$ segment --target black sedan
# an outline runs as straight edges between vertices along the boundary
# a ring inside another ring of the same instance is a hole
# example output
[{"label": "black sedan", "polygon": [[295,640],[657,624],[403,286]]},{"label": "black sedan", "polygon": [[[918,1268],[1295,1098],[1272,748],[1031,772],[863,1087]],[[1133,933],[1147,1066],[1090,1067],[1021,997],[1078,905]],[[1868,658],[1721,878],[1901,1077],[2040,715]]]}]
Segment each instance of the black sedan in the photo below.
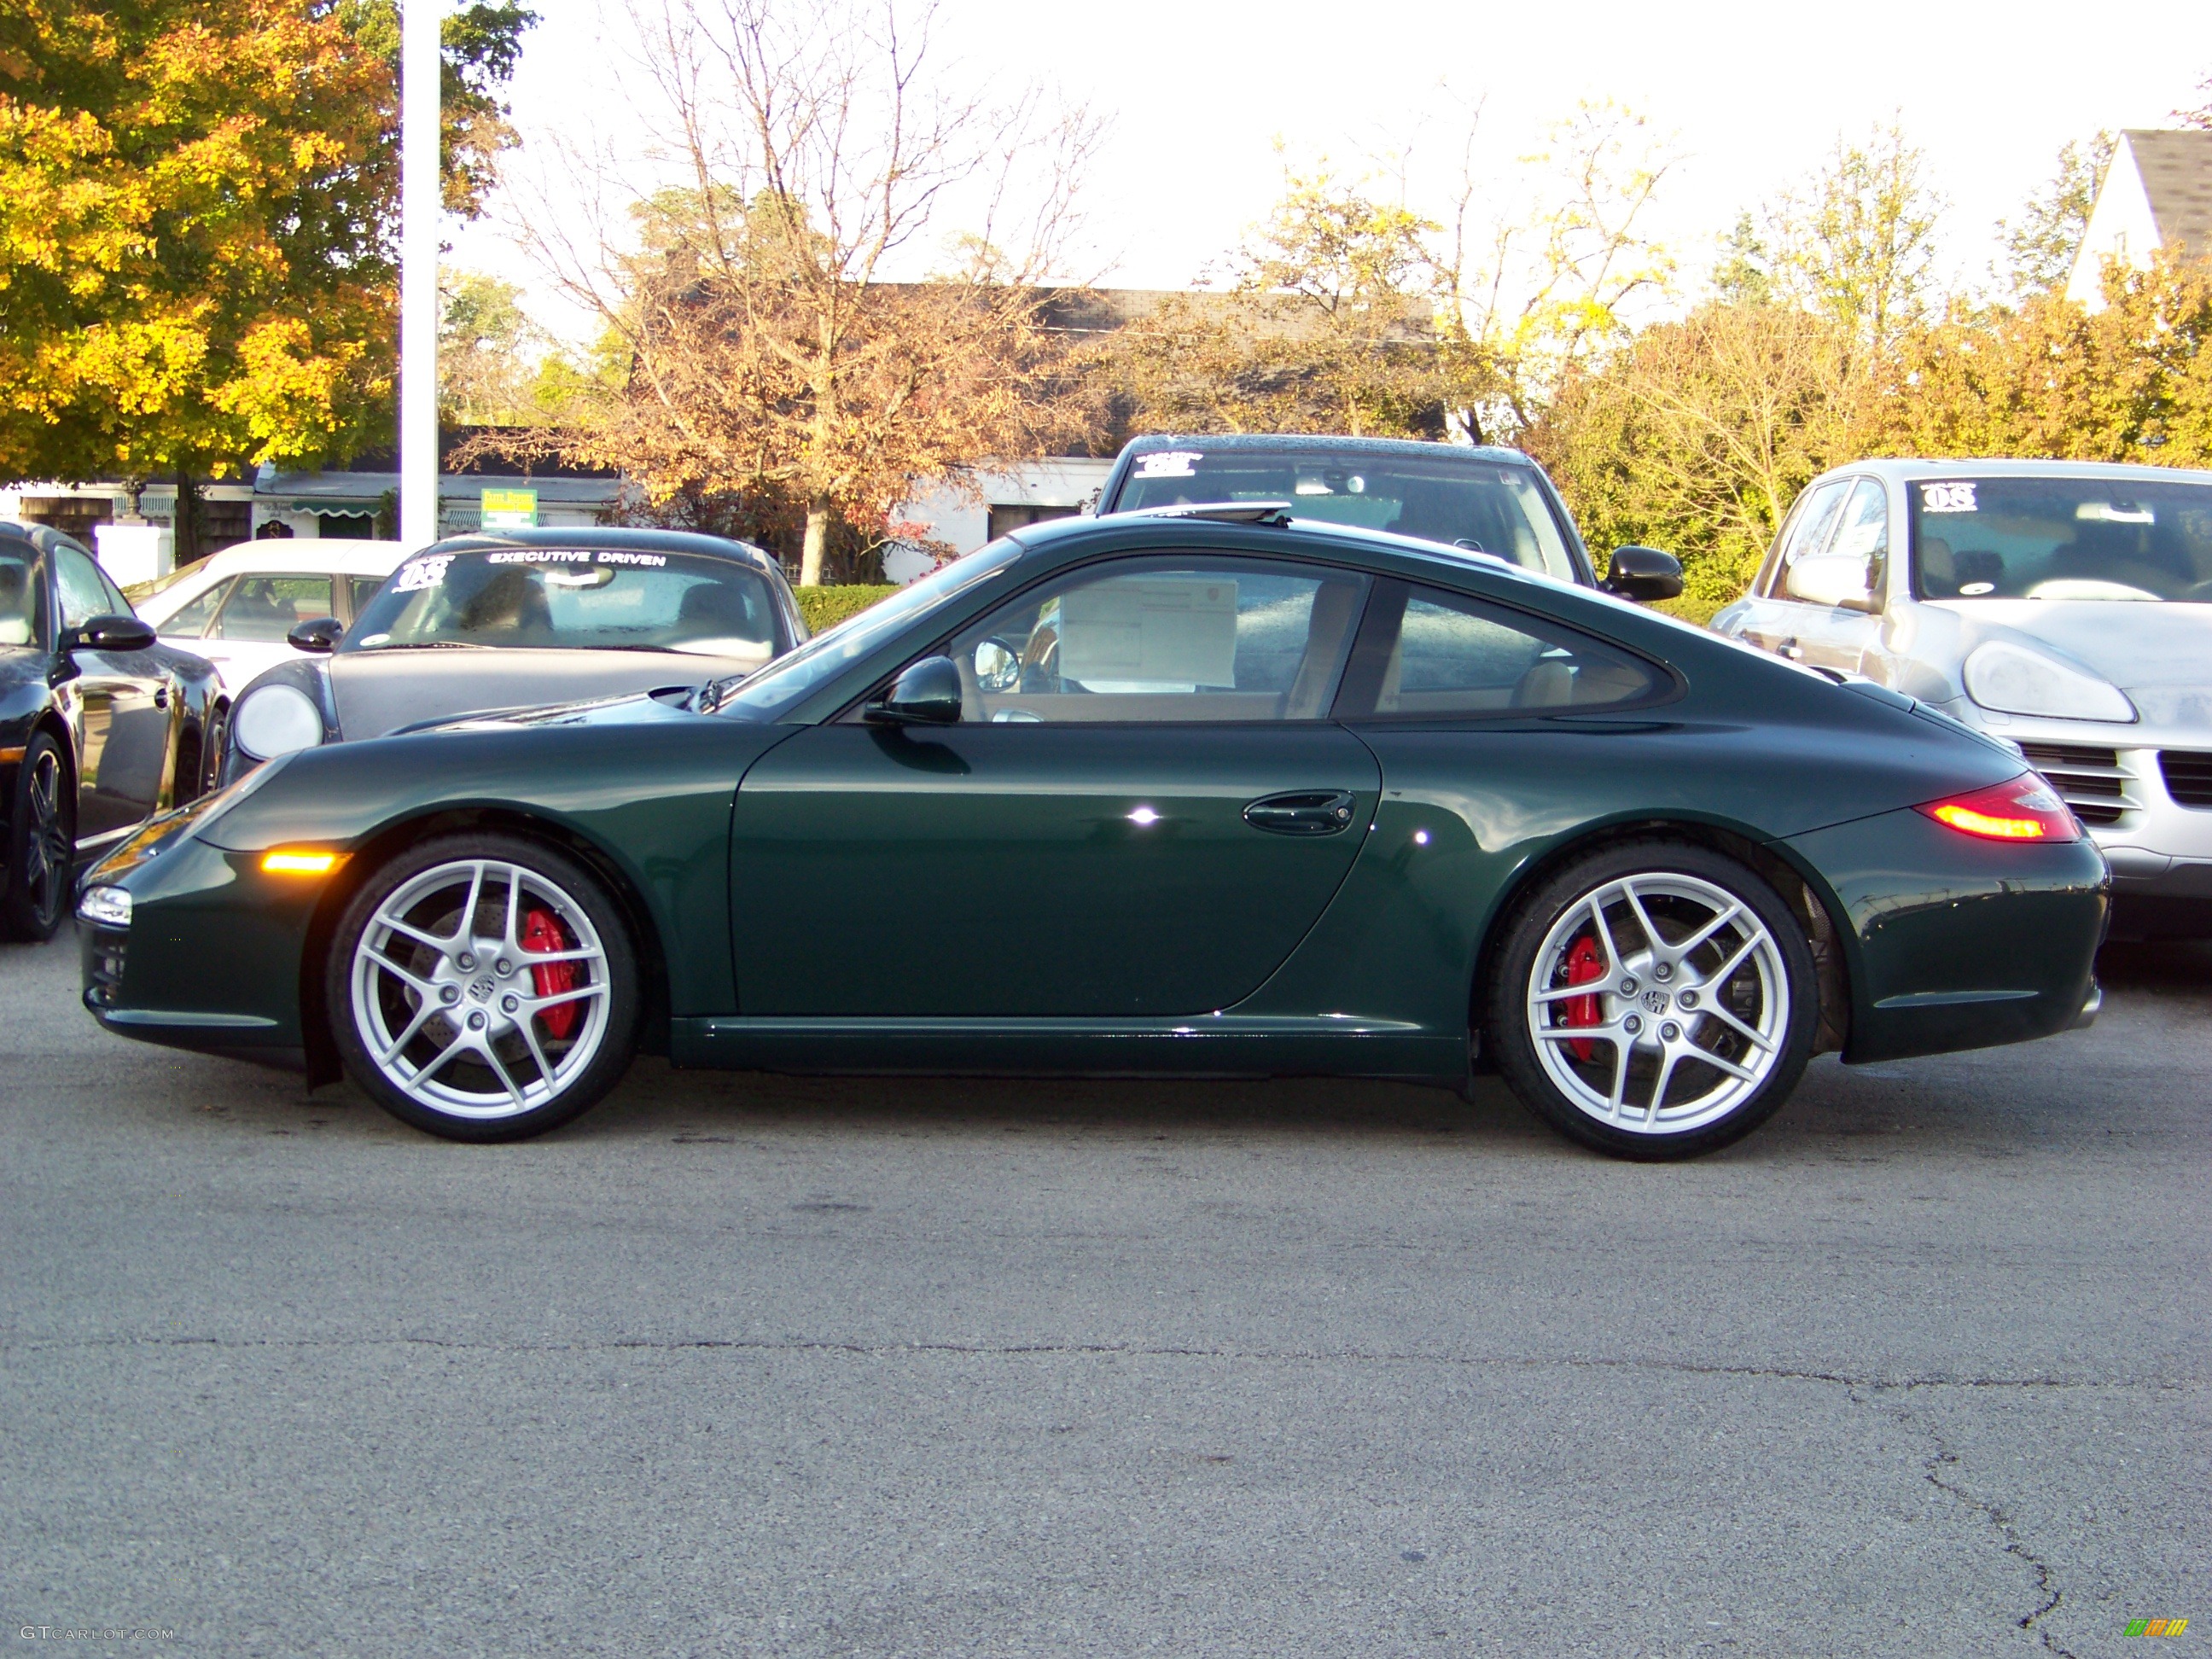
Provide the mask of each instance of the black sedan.
[{"label": "black sedan", "polygon": [[196,798],[209,781],[214,762],[204,740],[219,688],[213,666],[196,655],[162,646],[83,546],[51,527],[0,522],[0,807],[7,813],[0,869],[0,934],[21,940],[50,939],[64,916],[76,863],[129,836],[150,816]]},{"label": "black sedan", "polygon": [[1565,1133],[1626,1157],[1676,1158],[1732,1141],[1777,1109],[1816,1051],[1861,1062],[2040,1037],[2072,1026],[2089,1007],[2107,872],[2066,807],[2014,752],[1879,686],[1844,684],[1599,593],[1392,535],[1303,521],[1266,504],[1102,518],[1024,530],[937,572],[740,681],[492,718],[289,756],[114,855],[85,878],[85,1000],[105,1026],[137,1039],[304,1061],[315,1082],[345,1073],[404,1121],[460,1140],[512,1139],[563,1123],[611,1088],[641,1046],[686,1066],[790,1070],[1370,1074],[1458,1085],[1485,1064]]},{"label": "black sedan", "polygon": [[288,636],[301,655],[263,672],[240,696],[230,718],[225,776],[234,778],[267,760],[320,744],[380,736],[463,715],[698,684],[754,671],[807,638],[807,630],[777,562],[754,546],[703,535],[640,529],[544,529],[451,538],[404,560],[359,612],[349,631],[331,617],[301,623]]}]

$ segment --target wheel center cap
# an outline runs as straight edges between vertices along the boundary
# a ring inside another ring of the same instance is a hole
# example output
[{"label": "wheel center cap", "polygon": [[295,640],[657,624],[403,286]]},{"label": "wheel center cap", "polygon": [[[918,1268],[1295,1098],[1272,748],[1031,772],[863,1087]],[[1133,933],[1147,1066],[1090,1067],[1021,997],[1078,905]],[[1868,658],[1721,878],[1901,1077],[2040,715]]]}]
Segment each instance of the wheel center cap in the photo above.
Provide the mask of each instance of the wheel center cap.
[{"label": "wheel center cap", "polygon": [[495,988],[495,981],[490,975],[481,975],[468,985],[469,995],[478,1003],[488,1002],[493,994]]},{"label": "wheel center cap", "polygon": [[1651,1014],[1657,1015],[1665,1013],[1670,1006],[1671,994],[1666,991],[1655,988],[1644,991],[1640,999],[1645,1009]]}]

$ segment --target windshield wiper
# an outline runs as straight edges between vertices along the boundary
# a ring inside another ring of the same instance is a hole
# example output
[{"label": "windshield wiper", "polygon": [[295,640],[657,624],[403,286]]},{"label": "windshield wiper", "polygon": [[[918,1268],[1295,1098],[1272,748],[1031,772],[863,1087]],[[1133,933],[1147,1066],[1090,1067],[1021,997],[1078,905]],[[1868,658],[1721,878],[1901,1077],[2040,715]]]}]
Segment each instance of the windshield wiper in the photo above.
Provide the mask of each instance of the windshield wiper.
[{"label": "windshield wiper", "polygon": [[364,645],[356,647],[359,651],[376,652],[411,649],[455,648],[491,648],[481,642],[443,640],[394,641],[374,645]]}]

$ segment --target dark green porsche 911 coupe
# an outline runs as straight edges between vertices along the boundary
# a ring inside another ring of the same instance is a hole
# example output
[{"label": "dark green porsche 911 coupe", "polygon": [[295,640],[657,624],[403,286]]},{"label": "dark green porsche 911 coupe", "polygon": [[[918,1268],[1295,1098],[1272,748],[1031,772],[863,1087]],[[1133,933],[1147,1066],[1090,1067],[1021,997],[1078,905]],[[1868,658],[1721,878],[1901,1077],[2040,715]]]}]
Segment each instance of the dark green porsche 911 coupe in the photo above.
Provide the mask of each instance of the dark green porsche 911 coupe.
[{"label": "dark green porsche 911 coupe", "polygon": [[119,1035],[306,1066],[314,1084],[346,1075],[406,1122],[459,1140],[509,1140],[564,1123],[608,1091],[641,1048],[683,1066],[785,1071],[1364,1075],[1460,1086],[1489,1068],[1567,1135],[1626,1157],[1676,1158],[1730,1142],[1775,1111],[1815,1052],[1870,1060],[2043,1037],[2092,1012],[2107,872],[2066,808],[2013,751],[1882,688],[1824,677],[1605,596],[1481,557],[1245,503],[1033,526],[956,562],[746,678],[471,721],[293,755],[146,827],[88,876],[81,906],[87,1007]]}]

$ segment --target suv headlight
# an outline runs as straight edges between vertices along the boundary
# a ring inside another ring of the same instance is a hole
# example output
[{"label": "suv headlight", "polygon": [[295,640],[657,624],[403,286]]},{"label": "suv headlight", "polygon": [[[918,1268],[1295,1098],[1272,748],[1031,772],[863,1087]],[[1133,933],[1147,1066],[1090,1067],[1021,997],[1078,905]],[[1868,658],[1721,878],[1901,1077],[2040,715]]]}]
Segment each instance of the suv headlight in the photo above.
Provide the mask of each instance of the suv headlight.
[{"label": "suv headlight", "polygon": [[321,713],[313,702],[295,687],[279,684],[252,690],[239,702],[232,715],[232,733],[240,750],[255,761],[265,761],[320,744],[325,735]]},{"label": "suv headlight", "polygon": [[2072,720],[2132,724],[2139,716],[2124,693],[2110,683],[2045,654],[2008,641],[1991,640],[1968,655],[1962,673],[1966,690],[1975,704],[1993,711]]}]

